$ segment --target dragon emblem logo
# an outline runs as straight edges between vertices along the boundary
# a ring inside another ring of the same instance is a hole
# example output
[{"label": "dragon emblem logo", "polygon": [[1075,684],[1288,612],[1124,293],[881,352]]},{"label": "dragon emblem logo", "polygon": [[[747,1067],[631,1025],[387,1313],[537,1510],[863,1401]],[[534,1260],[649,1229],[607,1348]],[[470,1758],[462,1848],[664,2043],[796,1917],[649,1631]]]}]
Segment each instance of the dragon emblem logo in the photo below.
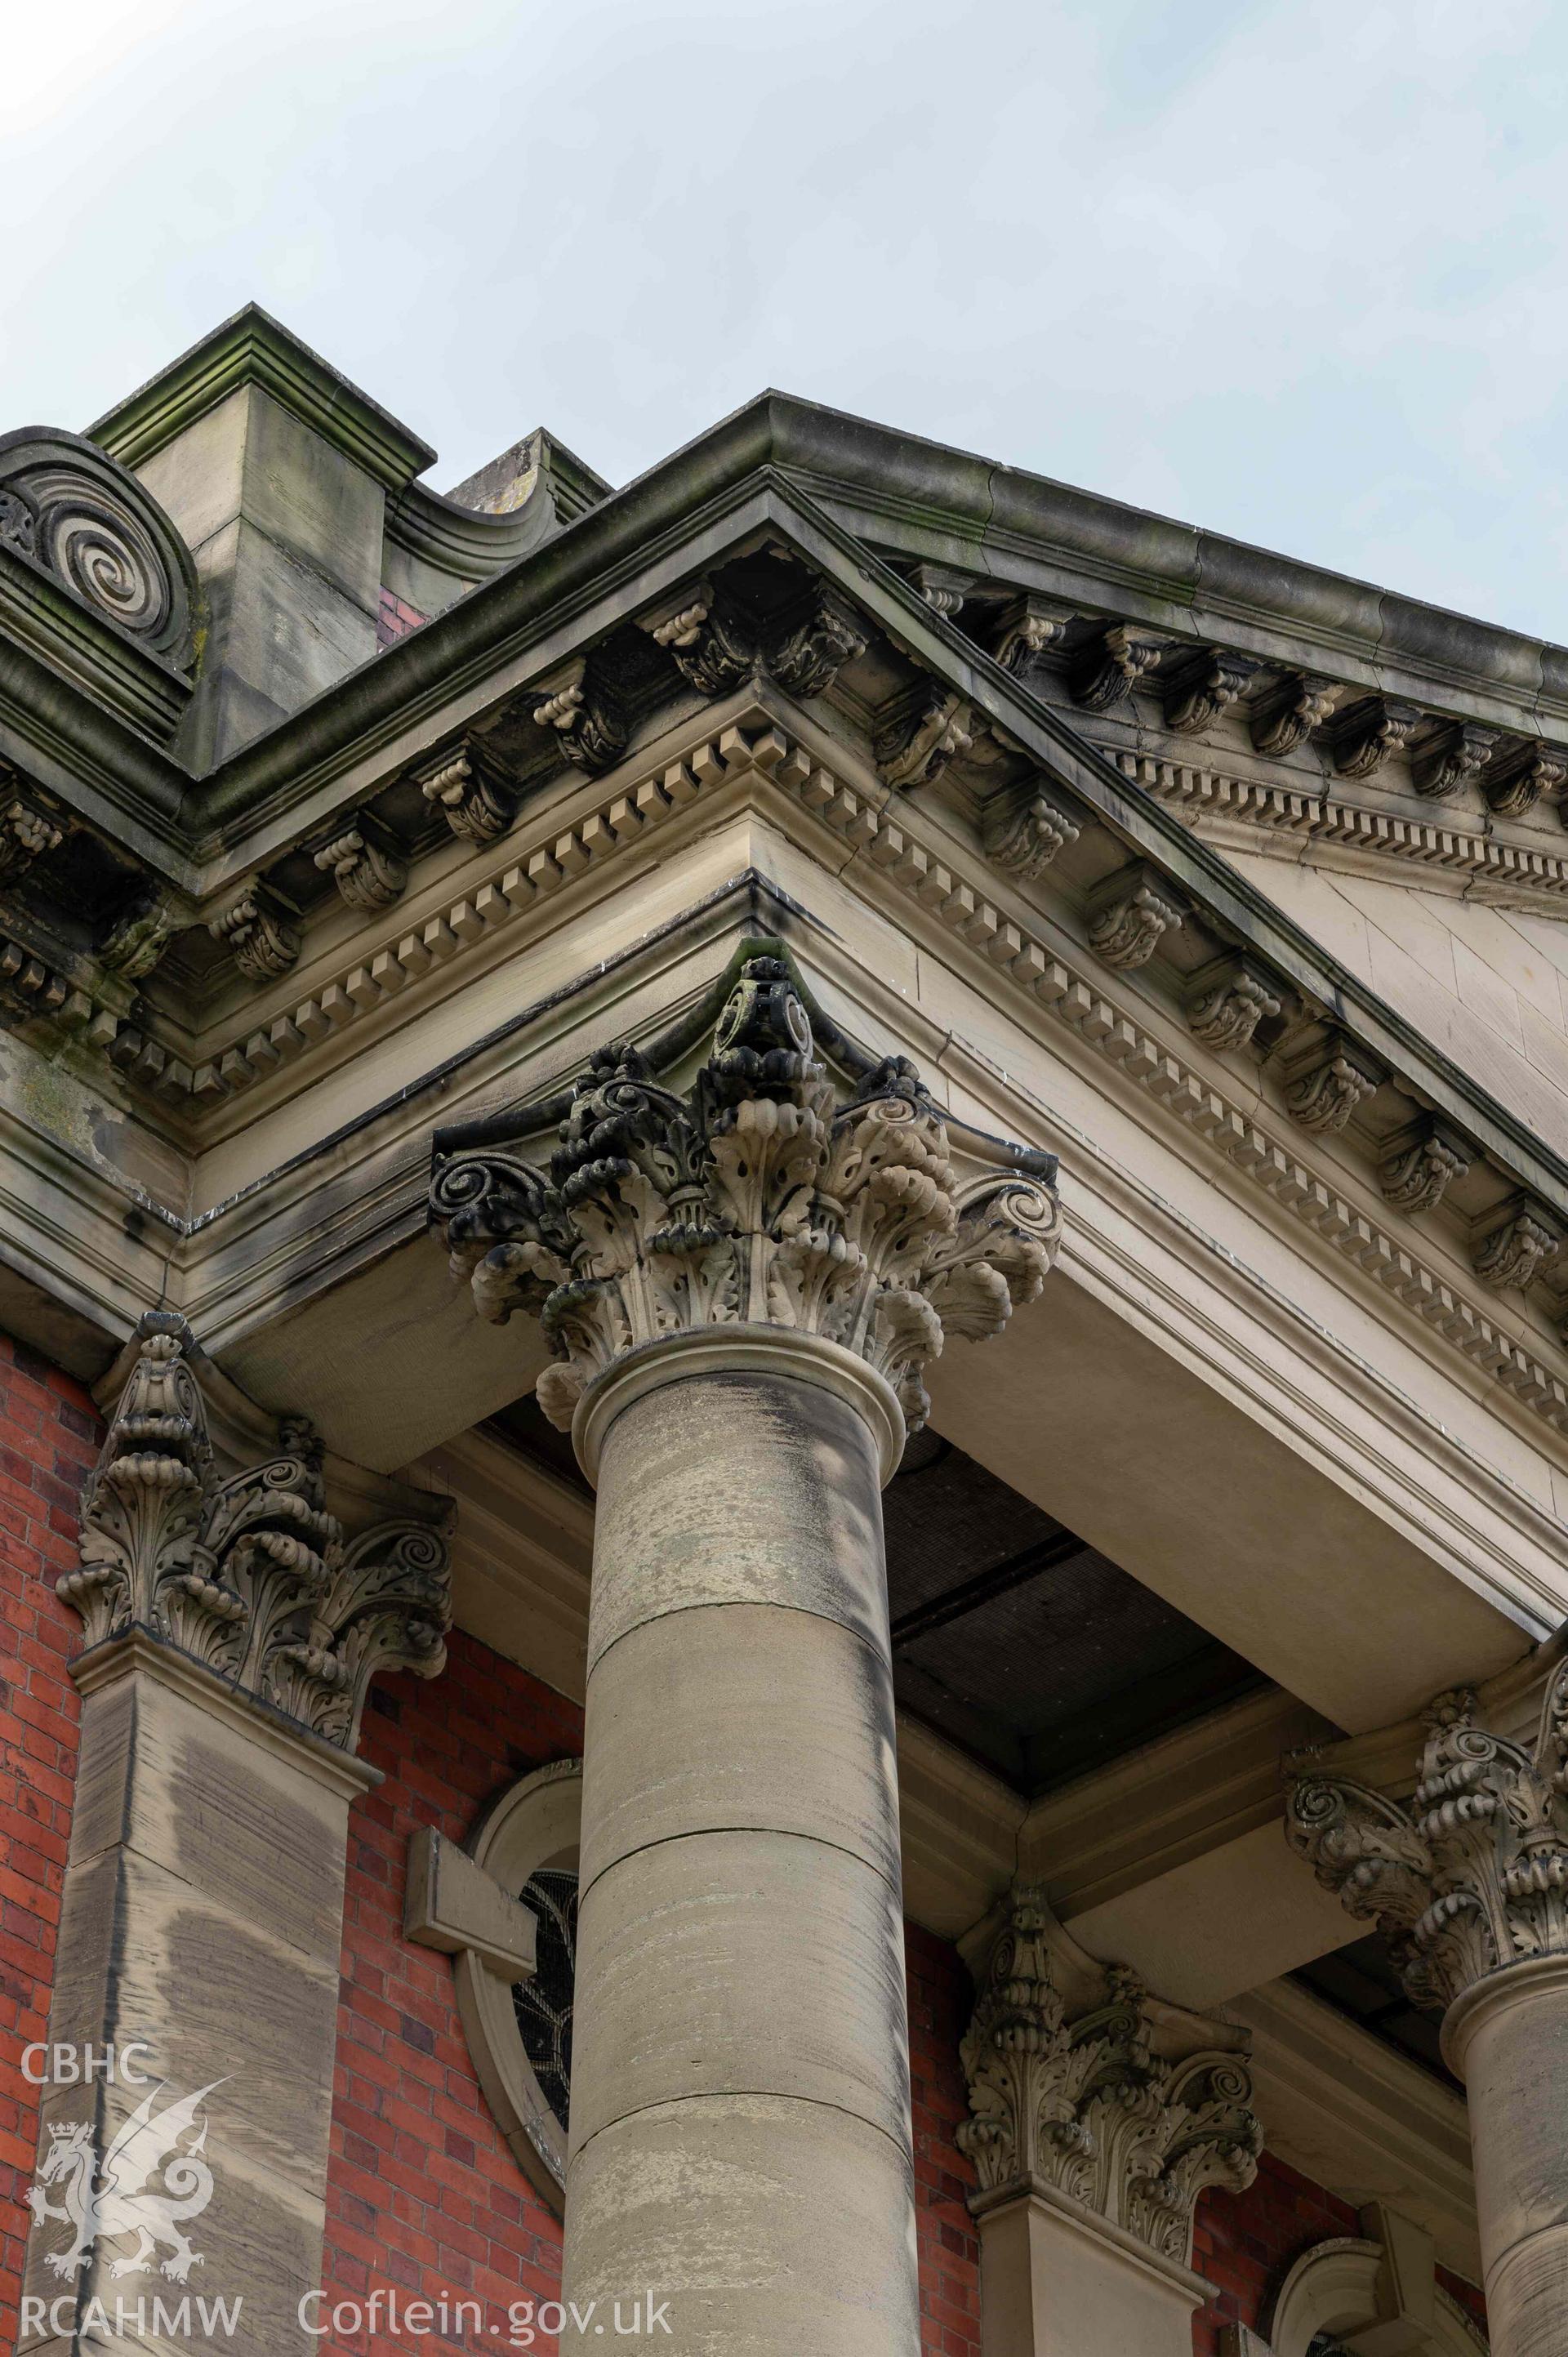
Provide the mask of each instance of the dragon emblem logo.
[{"label": "dragon emblem logo", "polygon": [[[154,2087],[123,2125],[100,2160],[88,2122],[55,2125],[27,2199],[37,2221],[58,2220],[74,2228],[70,2248],[46,2255],[45,2264],[58,2276],[68,2277],[84,2269],[96,2242],[136,2238],[136,2248],[110,2266],[113,2278],[149,2271],[162,2247],[170,2250],[159,2271],[180,2283],[203,2261],[182,2229],[206,2208],[215,2189],[212,2170],[203,2157],[209,2126],[200,2106],[221,2080],[154,2110],[165,2087]],[[45,2188],[59,2186],[62,2200],[51,2202]]]}]

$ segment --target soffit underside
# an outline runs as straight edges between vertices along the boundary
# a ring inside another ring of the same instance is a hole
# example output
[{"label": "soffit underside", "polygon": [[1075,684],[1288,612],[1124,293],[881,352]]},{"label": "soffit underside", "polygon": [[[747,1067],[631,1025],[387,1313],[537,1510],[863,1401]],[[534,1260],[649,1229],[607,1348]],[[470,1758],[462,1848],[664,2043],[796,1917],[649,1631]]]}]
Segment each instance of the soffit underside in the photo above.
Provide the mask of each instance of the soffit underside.
[{"label": "soffit underside", "polygon": [[[883,1499],[895,1695],[900,1710],[923,1721],[1027,1798],[1100,1766],[1265,1684],[1253,1666],[932,1429],[913,1436]],[[589,1499],[566,1437],[552,1429],[531,1394],[492,1419],[490,1427]]]}]

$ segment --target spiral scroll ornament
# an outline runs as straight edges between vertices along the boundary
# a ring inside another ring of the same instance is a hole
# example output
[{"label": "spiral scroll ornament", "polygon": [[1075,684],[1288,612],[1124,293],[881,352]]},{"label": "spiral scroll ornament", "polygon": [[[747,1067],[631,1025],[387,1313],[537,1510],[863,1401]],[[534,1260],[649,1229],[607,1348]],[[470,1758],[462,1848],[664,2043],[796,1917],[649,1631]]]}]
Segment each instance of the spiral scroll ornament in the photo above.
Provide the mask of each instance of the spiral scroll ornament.
[{"label": "spiral scroll ornament", "polygon": [[1455,1689],[1435,1696],[1423,1715],[1426,1732],[1413,1795],[1405,1804],[1332,1770],[1332,1755],[1297,1754],[1285,1824],[1290,1846],[1311,1863],[1321,1885],[1339,1895],[1351,1915],[1375,1921],[1388,1943],[1412,2003],[1441,2013],[1478,1981],[1521,1960],[1568,1953],[1568,1663],[1559,1663],[1548,1679],[1535,1743],[1527,1747],[1477,1725],[1478,1697],[1471,1689]]},{"label": "spiral scroll ornament", "polygon": [[961,2052],[972,2115],[957,2128],[956,2141],[975,2165],[982,2206],[989,2198],[1049,2187],[1179,2265],[1190,2264],[1196,2201],[1208,2185],[1240,2191],[1252,2180],[1262,2141],[1244,2054],[1219,2042],[1238,2037],[1234,2029],[1152,1999],[1136,1975],[1122,1965],[1101,1965],[1075,1947],[1036,1886],[1015,1884]]},{"label": "spiral scroll ornament", "polygon": [[0,436],[0,545],[47,573],[149,652],[180,672],[191,664],[197,587],[192,558],[169,521],[135,479],[95,447],[77,436],[44,428]]}]

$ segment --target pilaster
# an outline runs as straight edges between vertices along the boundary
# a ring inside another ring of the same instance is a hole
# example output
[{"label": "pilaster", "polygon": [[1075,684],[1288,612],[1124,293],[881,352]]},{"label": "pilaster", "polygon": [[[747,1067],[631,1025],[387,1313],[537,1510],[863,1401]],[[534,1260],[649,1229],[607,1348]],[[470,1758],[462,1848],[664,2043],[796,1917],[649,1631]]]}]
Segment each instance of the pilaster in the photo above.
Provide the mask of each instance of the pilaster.
[{"label": "pilaster", "polygon": [[[60,1578],[59,1592],[82,1617],[88,1646],[72,1668],[83,1702],[78,1789],[65,1880],[19,2348],[70,2351],[122,2341],[171,2350],[221,2334],[199,2324],[199,2300],[226,2302],[239,2339],[274,2356],[311,2347],[298,2303],[319,2281],[349,1807],[376,1779],[354,1754],[369,1680],[386,1666],[437,1672],[447,1622],[446,1501],[330,1467],[306,1426],[285,1423],[260,1460],[232,1463],[236,1410],[252,1429],[267,1424],[209,1368],[178,1319],[156,1312],[145,1318],[100,1460],[84,1491],[80,1567]],[[342,1488],[357,1529],[346,1528],[330,1491]],[[365,1512],[391,1504],[403,1512],[370,1523]]]},{"label": "pilaster", "polygon": [[1130,1970],[1090,1959],[1057,1921],[1037,1887],[1019,1883],[1012,1891],[961,2052],[972,2115],[957,2134],[981,2180],[970,2204],[981,2233],[983,2334],[987,2357],[1189,2357],[1192,2313],[1208,2296],[1208,2286],[1190,2266],[1196,2199],[1208,2184],[1241,2190],[1251,2181],[1263,2136],[1251,2107],[1247,2032],[1158,2000]]}]

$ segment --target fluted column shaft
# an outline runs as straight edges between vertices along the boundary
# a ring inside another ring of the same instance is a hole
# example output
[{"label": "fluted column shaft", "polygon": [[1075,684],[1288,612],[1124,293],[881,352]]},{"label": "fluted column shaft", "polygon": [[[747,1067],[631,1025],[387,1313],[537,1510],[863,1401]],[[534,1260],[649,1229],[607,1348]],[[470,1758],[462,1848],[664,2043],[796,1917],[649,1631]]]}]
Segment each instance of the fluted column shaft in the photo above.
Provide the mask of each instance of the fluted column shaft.
[{"label": "fluted column shaft", "polygon": [[895,1749],[879,1484],[898,1456],[903,1423],[889,1386],[847,1352],[816,1338],[753,1329],[685,1336],[634,1352],[587,1403],[599,1500],[590,1622],[578,1950],[564,2298],[603,2317],[649,2292],[667,2302],[673,2352],[914,2357],[918,2341]]}]

